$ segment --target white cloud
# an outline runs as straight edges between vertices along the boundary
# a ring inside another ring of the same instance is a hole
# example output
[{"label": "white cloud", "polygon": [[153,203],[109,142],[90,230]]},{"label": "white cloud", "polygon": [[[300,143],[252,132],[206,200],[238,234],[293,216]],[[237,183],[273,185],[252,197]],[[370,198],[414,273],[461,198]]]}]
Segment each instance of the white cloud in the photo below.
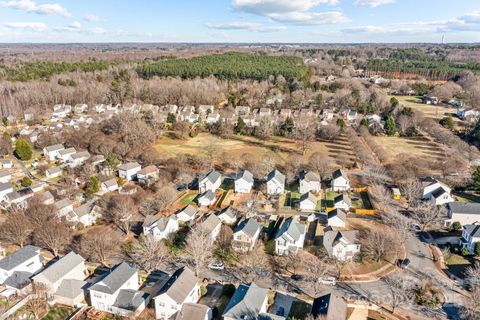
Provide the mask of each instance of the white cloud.
[{"label": "white cloud", "polygon": [[235,9],[245,12],[266,17],[279,22],[286,23],[308,25],[330,24],[343,23],[350,21],[341,11],[337,10],[322,12],[311,10],[320,5],[336,5],[340,2],[337,0],[233,0],[232,4]]},{"label": "white cloud", "polygon": [[48,29],[47,25],[45,23],[37,22],[12,22],[10,23],[4,23],[4,26],[11,29],[22,29],[31,30],[35,31],[40,32],[44,31]]},{"label": "white cloud", "polygon": [[94,34],[104,34],[108,32],[106,29],[102,28],[92,28],[88,30],[90,32]]},{"label": "white cloud", "polygon": [[354,3],[355,6],[362,7],[369,7],[373,8],[384,5],[391,4],[395,2],[395,0],[356,0]]},{"label": "white cloud", "polygon": [[69,18],[70,14],[66,8],[57,3],[53,3],[39,4],[31,0],[13,0],[11,1],[1,1],[0,6],[12,8],[32,13],[48,15],[58,15]]},{"label": "white cloud", "polygon": [[93,14],[87,14],[83,19],[88,22],[99,22],[103,20],[99,17]]},{"label": "white cloud", "polygon": [[56,31],[79,31],[82,29],[82,25],[77,21],[74,22],[65,27],[57,27],[53,29]]},{"label": "white cloud", "polygon": [[224,30],[246,30],[256,32],[276,32],[281,31],[287,28],[284,26],[266,26],[258,23],[242,22],[232,22],[228,23],[220,24],[215,24],[207,23],[205,26],[211,29]]}]

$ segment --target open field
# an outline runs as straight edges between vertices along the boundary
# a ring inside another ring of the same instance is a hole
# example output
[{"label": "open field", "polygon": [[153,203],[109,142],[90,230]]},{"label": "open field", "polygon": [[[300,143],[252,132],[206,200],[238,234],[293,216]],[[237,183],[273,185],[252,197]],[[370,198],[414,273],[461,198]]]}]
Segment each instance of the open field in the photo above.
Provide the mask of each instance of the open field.
[{"label": "open field", "polygon": [[[193,138],[179,139],[168,137],[163,137],[157,141],[155,148],[160,152],[170,156],[175,156],[179,154],[206,155],[206,147],[211,143],[211,139],[215,139],[215,143],[218,149],[219,159],[225,160],[224,155],[228,157],[240,157],[247,155],[248,159],[259,160],[267,153],[274,153],[277,163],[283,164],[286,158],[292,153],[302,154],[299,147],[293,139],[289,139],[278,137],[273,137],[267,141],[265,141],[252,137],[235,135],[227,139],[216,138],[207,133],[202,133]],[[347,159],[353,161],[355,158],[348,140],[341,136],[337,141],[328,142],[324,141],[315,141],[310,143],[306,155],[307,160],[312,153],[317,152],[337,162],[343,161]]]},{"label": "open field", "polygon": [[388,155],[390,161],[394,161],[401,154],[406,154],[410,156],[419,157],[422,159],[431,159],[432,161],[442,159],[445,155],[441,147],[421,137],[399,137],[377,136],[374,138],[379,145],[381,145]]}]

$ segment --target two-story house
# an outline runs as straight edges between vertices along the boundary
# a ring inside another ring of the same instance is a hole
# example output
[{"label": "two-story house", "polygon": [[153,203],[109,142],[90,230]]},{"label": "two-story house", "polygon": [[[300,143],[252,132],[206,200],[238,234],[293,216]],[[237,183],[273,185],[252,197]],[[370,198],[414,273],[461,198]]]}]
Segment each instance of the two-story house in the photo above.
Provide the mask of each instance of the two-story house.
[{"label": "two-story house", "polygon": [[303,248],[305,237],[305,225],[298,223],[294,218],[290,217],[291,218],[286,219],[278,230],[275,236],[275,250],[276,254],[281,255],[287,255],[290,253],[297,253],[299,249]]},{"label": "two-story house", "polygon": [[180,210],[176,215],[180,223],[181,222],[189,222],[195,219],[197,212],[198,214],[198,209],[194,207],[191,205],[187,205],[187,206]]},{"label": "two-story house", "polygon": [[237,175],[234,182],[235,188],[235,192],[238,193],[250,193],[254,184],[254,179],[253,174],[249,171],[248,170],[244,170]]},{"label": "two-story house", "polygon": [[193,271],[186,267],[184,267],[176,271],[162,287],[155,297],[153,298],[154,300],[156,319],[168,319],[181,310],[183,305],[187,303],[196,303],[200,297],[200,287],[197,279]]},{"label": "two-story house", "polygon": [[317,206],[317,198],[313,193],[309,192],[307,192],[300,197],[299,202],[299,207],[301,211],[305,211],[310,212],[315,211],[315,210]]},{"label": "two-story house", "polygon": [[148,215],[145,219],[143,223],[143,233],[146,235],[152,235],[154,239],[158,241],[161,240],[166,239],[172,234],[178,231],[179,226],[178,221],[176,215],[172,215],[168,217],[166,216],[158,216]]},{"label": "two-story house", "polygon": [[349,212],[351,205],[351,201],[349,197],[345,194],[341,194],[337,196],[336,196],[333,201],[334,203],[334,208],[337,209],[341,209],[347,212]]},{"label": "two-story house", "polygon": [[118,173],[119,177],[125,180],[130,181],[136,179],[137,175],[137,174],[141,169],[141,165],[136,162],[130,162],[124,164],[119,167],[118,168]]},{"label": "two-story house", "polygon": [[451,225],[455,222],[459,222],[463,226],[471,224],[476,224],[480,223],[480,203],[458,202],[451,202],[447,204],[448,213],[448,219],[446,219],[444,224],[447,227]]},{"label": "two-story house", "polygon": [[54,145],[48,146],[43,149],[43,151],[45,158],[49,161],[54,161],[59,157],[59,153],[60,151],[65,149],[63,145],[61,144],[58,144]]},{"label": "two-story house", "polygon": [[350,182],[348,176],[340,169],[335,170],[332,175],[331,186],[332,190],[336,192],[341,192],[348,191],[350,188]]},{"label": "two-story house", "polygon": [[432,177],[425,177],[419,180],[423,187],[422,195],[422,199],[431,201],[435,205],[441,205],[455,201],[450,194],[452,189],[445,184]]},{"label": "two-story house", "polygon": [[470,253],[474,254],[475,253],[475,249],[476,243],[480,243],[480,225],[476,224],[471,224],[473,225],[465,225],[463,228],[462,234],[462,238],[460,240],[460,244],[462,248],[466,248],[468,249]]},{"label": "two-story house", "polygon": [[237,221],[237,213],[230,206],[223,209],[219,212],[217,216],[221,221],[223,223],[228,225],[232,225],[236,223]]},{"label": "two-story house", "polygon": [[182,306],[180,311],[176,314],[175,320],[211,320],[213,316],[213,310],[207,306],[202,304],[194,303],[184,303]]},{"label": "two-story house", "polygon": [[232,244],[233,249],[237,252],[245,253],[251,251],[254,247],[261,233],[263,226],[256,221],[252,217],[239,223],[234,230]]},{"label": "two-story house", "polygon": [[268,289],[259,287],[254,282],[249,285],[241,284],[236,290],[226,307],[222,316],[224,320],[256,319],[263,319],[259,316],[266,313],[268,308]]},{"label": "two-story house", "polygon": [[321,182],[319,174],[312,171],[306,172],[307,171],[302,171],[299,176],[299,189],[298,187],[299,193],[300,193],[304,194],[310,192],[316,193],[320,192],[321,188]]},{"label": "two-story house", "polygon": [[144,185],[148,185],[158,180],[159,172],[158,168],[154,165],[150,165],[146,167],[137,172],[137,178],[138,182]]},{"label": "two-story house", "polygon": [[222,180],[222,176],[218,171],[214,170],[212,170],[206,175],[198,179],[199,183],[198,184],[200,193],[205,193],[208,191],[214,192],[221,186]]},{"label": "two-story house", "polygon": [[21,291],[26,285],[30,284],[30,277],[42,270],[43,266],[43,259],[40,254],[40,248],[34,246],[28,245],[5,257],[0,260],[0,283],[6,286]]},{"label": "two-story house", "polygon": [[267,194],[272,195],[279,195],[283,193],[284,192],[285,184],[285,175],[282,174],[279,170],[275,169],[268,174],[266,178],[267,184]]},{"label": "two-story house", "polygon": [[333,257],[340,261],[348,261],[353,259],[356,254],[360,252],[359,234],[357,230],[340,231],[334,230],[330,227],[324,228],[324,233],[323,244],[329,256]]},{"label": "two-story house", "polygon": [[127,317],[136,316],[144,310],[149,298],[145,292],[138,291],[139,287],[139,281],[137,271],[135,267],[123,262],[112,269],[108,272],[97,282],[88,288],[92,308],[117,315]]},{"label": "two-story house", "polygon": [[211,235],[212,241],[216,240],[221,230],[221,221],[215,214],[211,213],[207,218],[207,219],[202,222],[201,221],[202,227],[203,229]]},{"label": "two-story house", "polygon": [[340,209],[335,209],[327,213],[327,225],[332,227],[336,227],[343,228],[346,226],[347,214],[344,210]]}]

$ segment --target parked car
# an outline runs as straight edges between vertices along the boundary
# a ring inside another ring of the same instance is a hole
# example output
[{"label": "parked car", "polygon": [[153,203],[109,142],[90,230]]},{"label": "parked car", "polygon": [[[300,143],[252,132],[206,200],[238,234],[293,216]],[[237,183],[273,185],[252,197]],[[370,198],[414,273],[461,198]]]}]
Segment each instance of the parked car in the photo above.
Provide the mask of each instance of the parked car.
[{"label": "parked car", "polygon": [[397,265],[402,269],[407,269],[411,262],[407,257],[406,259],[400,260],[397,261]]},{"label": "parked car", "polygon": [[209,268],[213,270],[224,270],[225,267],[223,263],[219,262],[215,263],[212,263],[208,265]]},{"label": "parked car", "polygon": [[295,281],[299,281],[303,279],[303,276],[297,274],[293,274],[290,278]]},{"label": "parked car", "polygon": [[325,285],[334,286],[336,285],[336,278],[334,277],[320,277],[318,280],[318,282]]},{"label": "parked car", "polygon": [[414,231],[421,231],[421,229],[419,225],[415,223],[412,223],[410,226],[411,230]]}]

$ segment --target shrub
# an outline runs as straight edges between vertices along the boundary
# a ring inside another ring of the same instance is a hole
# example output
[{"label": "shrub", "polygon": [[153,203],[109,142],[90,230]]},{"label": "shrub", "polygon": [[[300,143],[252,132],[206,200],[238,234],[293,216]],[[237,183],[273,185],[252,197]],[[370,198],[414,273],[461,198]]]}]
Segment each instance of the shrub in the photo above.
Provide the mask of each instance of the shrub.
[{"label": "shrub", "polygon": [[234,294],[236,290],[235,286],[232,284],[227,284],[223,286],[222,291],[222,296],[227,296],[225,297],[231,298]]},{"label": "shrub", "polygon": [[200,294],[201,296],[205,296],[207,294],[208,290],[206,287],[202,286],[200,288]]},{"label": "shrub", "polygon": [[461,229],[462,227],[461,223],[459,222],[455,222],[451,225],[450,229],[451,227],[451,230],[457,231]]},{"label": "shrub", "polygon": [[480,256],[480,243],[478,242],[476,243],[475,244],[475,249],[474,247],[475,254],[476,256]]},{"label": "shrub", "polygon": [[28,187],[32,185],[32,181],[28,176],[24,176],[22,179],[21,184],[24,187]]},{"label": "shrub", "polygon": [[16,142],[14,151],[16,156],[23,161],[26,161],[31,159],[33,154],[32,149],[30,145],[26,140],[22,139],[18,139]]},{"label": "shrub", "polygon": [[462,256],[466,256],[470,255],[470,250],[469,252],[468,248],[465,247],[461,249],[461,254]]}]

